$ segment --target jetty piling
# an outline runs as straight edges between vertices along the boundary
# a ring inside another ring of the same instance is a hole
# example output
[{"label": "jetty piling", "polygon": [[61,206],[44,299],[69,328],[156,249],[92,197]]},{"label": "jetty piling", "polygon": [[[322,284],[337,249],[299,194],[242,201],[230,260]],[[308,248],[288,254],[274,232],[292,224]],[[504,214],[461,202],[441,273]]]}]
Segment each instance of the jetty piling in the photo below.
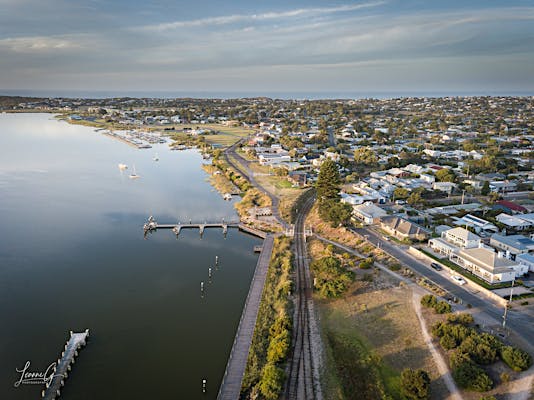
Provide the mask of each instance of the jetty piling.
[{"label": "jetty piling", "polygon": [[46,387],[42,390],[41,395],[44,400],[52,400],[57,399],[60,395],[60,388],[64,386],[65,380],[68,376],[68,371],[71,371],[71,366],[75,361],[75,359],[78,355],[78,350],[86,345],[87,340],[89,336],[89,331],[87,328],[84,332],[78,333],[70,332],[70,336],[61,354],[61,356],[58,360],[54,368],[54,372],[51,380],[46,383]]}]

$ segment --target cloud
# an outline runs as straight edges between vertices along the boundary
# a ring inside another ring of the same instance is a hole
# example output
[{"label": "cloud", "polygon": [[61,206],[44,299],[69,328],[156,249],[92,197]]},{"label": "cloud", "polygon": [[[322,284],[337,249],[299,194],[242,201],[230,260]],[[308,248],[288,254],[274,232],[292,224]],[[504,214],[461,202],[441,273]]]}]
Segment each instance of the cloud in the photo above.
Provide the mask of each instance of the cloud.
[{"label": "cloud", "polygon": [[366,8],[378,7],[387,3],[384,1],[377,1],[375,2],[363,3],[352,5],[346,5],[333,7],[311,8],[304,8],[291,10],[280,12],[268,12],[260,14],[238,14],[215,17],[210,17],[198,19],[148,25],[139,28],[140,30],[155,31],[164,31],[187,27],[198,27],[218,25],[224,25],[242,22],[250,23],[256,21],[283,19],[305,16],[321,15],[344,12],[348,12]]},{"label": "cloud", "polygon": [[65,37],[57,36],[36,36],[34,37],[25,37],[0,39],[0,50],[7,50],[18,53],[41,53],[53,51],[61,51],[73,49],[78,49],[82,47],[80,42]]}]

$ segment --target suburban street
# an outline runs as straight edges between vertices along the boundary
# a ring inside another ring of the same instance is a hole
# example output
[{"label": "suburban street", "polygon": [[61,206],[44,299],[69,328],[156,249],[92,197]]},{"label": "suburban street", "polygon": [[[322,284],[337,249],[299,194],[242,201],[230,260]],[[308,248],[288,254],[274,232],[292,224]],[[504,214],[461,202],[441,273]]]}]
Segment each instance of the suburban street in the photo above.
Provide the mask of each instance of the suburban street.
[{"label": "suburban street", "polygon": [[[435,271],[422,261],[418,260],[406,252],[400,245],[394,244],[382,238],[379,234],[368,228],[355,228],[353,231],[363,236],[367,236],[367,240],[374,245],[379,247],[392,256],[408,266],[421,275],[426,277],[444,289],[453,296],[461,299],[464,303],[469,304],[483,312],[501,323],[504,309],[495,305],[490,300],[472,293],[468,290],[469,284],[464,287],[457,284],[450,280],[446,274]],[[532,350],[534,342],[534,321],[527,315],[523,315],[512,309],[508,313],[506,326],[524,339]]]}]

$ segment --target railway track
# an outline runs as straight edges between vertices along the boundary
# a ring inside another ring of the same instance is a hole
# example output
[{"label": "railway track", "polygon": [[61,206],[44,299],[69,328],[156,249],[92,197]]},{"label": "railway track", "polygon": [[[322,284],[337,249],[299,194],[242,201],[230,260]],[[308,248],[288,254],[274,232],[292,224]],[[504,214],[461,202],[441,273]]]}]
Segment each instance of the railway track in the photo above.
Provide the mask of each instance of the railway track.
[{"label": "railway track", "polygon": [[318,344],[318,337],[315,321],[313,307],[311,278],[309,273],[304,228],[304,221],[313,203],[313,198],[307,201],[296,218],[294,238],[296,271],[295,276],[295,293],[296,297],[293,328],[293,345],[288,364],[286,385],[283,398],[292,400],[296,399],[303,400],[322,399],[319,380],[318,356],[321,350],[316,348]]}]

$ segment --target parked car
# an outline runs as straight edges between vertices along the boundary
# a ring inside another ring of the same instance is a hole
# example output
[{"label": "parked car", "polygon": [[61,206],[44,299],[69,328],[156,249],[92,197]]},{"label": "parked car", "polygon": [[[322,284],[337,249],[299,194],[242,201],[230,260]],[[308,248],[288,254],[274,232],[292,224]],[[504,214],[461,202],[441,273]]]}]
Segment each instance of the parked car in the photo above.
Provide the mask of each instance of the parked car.
[{"label": "parked car", "polygon": [[435,263],[431,263],[431,267],[437,271],[441,271],[442,269],[442,268],[439,264]]},{"label": "parked car", "polygon": [[456,275],[452,275],[452,279],[460,285],[463,285],[467,283],[463,277]]}]

